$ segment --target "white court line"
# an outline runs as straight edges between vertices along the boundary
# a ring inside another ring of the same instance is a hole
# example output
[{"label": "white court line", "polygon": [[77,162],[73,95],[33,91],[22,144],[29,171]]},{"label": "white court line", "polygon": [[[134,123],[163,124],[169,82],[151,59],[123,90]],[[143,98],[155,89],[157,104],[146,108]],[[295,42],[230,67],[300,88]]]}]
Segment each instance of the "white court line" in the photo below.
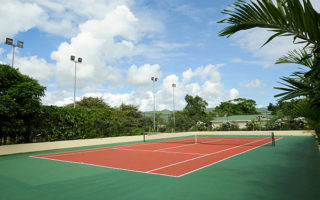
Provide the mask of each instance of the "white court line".
[{"label": "white court line", "polygon": [[[249,149],[245,151],[231,156],[218,161],[204,166],[188,172],[180,175],[176,177],[181,177],[187,175],[191,173],[202,169],[207,167],[221,162],[228,159],[239,155],[255,149],[270,143],[273,141],[266,143],[259,146],[255,147],[251,149]],[[275,140],[279,140],[283,138],[281,137],[277,139]]]},{"label": "white court line", "polygon": [[[197,169],[186,173],[178,176],[173,175],[169,175],[156,173],[150,173],[150,171],[145,172],[145,171],[132,170],[121,168],[112,167],[99,165],[91,164],[80,162],[68,161],[56,159],[41,157],[37,157],[31,156],[29,157],[40,159],[53,160],[61,162],[72,163],[80,164],[85,165],[100,167],[115,169],[120,170],[128,171],[132,172],[136,172],[146,174],[158,175],[167,177],[171,177],[178,178],[191,173],[209,166],[220,162],[222,161],[238,155],[254,149],[262,146],[266,144],[264,144],[254,148],[232,156],[224,159],[217,162],[212,163],[208,165]],[[281,138],[276,139],[279,140],[283,138]],[[267,144],[271,142],[266,143]],[[174,153],[176,153],[175,151]]]},{"label": "white court line", "polygon": [[106,148],[95,149],[89,150],[85,150],[70,152],[63,153],[63,152],[60,153],[46,154],[31,156],[29,157],[36,157],[41,156],[50,157],[54,157],[65,156],[72,155],[81,154],[94,152],[103,151],[109,150],[112,149],[108,147]]},{"label": "white court line", "polygon": [[84,165],[86,165],[100,167],[114,169],[127,171],[134,172],[142,173],[147,174],[157,175],[169,177],[173,177],[177,178],[179,176],[175,176],[163,174],[149,173],[144,171],[134,170],[126,169],[122,168],[112,167],[100,165],[86,163],[73,161],[68,161],[56,159],[40,157],[34,157],[30,156],[30,157],[40,159],[44,159],[58,161],[60,162],[73,163]]},{"label": "white court line", "polygon": [[195,153],[179,152],[162,151],[156,150],[157,151],[153,150],[147,150],[131,149],[117,148],[113,148],[113,149],[120,150],[132,151],[136,151],[151,152],[156,152],[167,153],[182,154],[198,155],[207,155],[205,154]]},{"label": "white court line", "polygon": [[[58,156],[73,155],[85,153],[89,153],[93,152],[109,150],[110,149],[114,147],[112,146],[108,147],[105,147],[93,149],[83,150],[79,150],[67,152],[54,153],[50,154],[47,154],[35,155],[29,157],[45,156],[47,157]],[[150,143],[136,143],[138,144],[134,144],[119,146],[120,147],[126,147],[135,145],[139,145],[142,146],[152,144]],[[54,155],[56,154],[64,154],[62,155]]]},{"label": "white court line", "polygon": [[233,147],[229,148],[219,151],[208,154],[207,154],[197,157],[190,159],[175,163],[168,165],[158,168],[147,171],[148,172],[156,171],[161,169],[173,166],[187,162],[201,158],[212,155],[220,153],[226,151],[236,148],[246,145],[257,142],[262,141],[266,139],[270,139],[269,138],[265,138],[261,140],[258,140],[247,143]]},{"label": "white court line", "polygon": [[157,149],[158,150],[153,150],[153,152],[161,151],[164,150],[169,149],[180,148],[181,147],[194,145],[197,143],[191,143],[193,144],[189,144],[181,145],[172,147]]}]

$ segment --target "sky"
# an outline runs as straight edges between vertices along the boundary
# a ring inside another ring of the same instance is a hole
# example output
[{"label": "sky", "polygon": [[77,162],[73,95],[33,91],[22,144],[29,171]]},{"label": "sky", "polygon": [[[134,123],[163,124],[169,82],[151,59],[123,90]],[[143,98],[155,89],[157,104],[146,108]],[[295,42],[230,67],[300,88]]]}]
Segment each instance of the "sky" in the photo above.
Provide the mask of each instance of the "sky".
[{"label": "sky", "polygon": [[[0,0],[0,42],[0,63],[11,65],[12,59],[12,46],[6,45],[4,40],[8,37],[24,42],[24,48],[16,48],[14,67],[24,74],[38,80],[40,84],[46,87],[46,92],[42,100],[42,104],[62,106],[73,102],[75,63],[70,60],[71,55],[82,58],[83,62],[77,64],[77,80],[76,97],[77,101],[84,97],[100,97],[111,106],[118,106],[122,103],[137,105],[141,111],[153,111],[153,83],[150,77],[157,77],[155,84],[155,94],[156,110],[173,109],[173,89],[176,110],[183,109],[186,104],[184,98],[186,94],[199,96],[208,102],[208,107],[216,107],[220,102],[240,98],[254,99],[257,103],[257,107],[265,107],[270,103],[276,103],[275,95],[281,92],[273,88],[280,85],[280,78],[298,70],[299,66],[287,64],[274,64],[277,59],[289,51],[301,47],[292,43],[292,38],[286,37],[277,38],[262,48],[261,47],[271,33],[261,29],[254,29],[240,32],[228,38],[218,36],[219,31],[228,25],[216,23],[227,16],[220,13],[236,0],[92,0]],[[312,0],[314,7],[320,11],[319,0]],[[171,87],[174,82],[176,87]]]}]

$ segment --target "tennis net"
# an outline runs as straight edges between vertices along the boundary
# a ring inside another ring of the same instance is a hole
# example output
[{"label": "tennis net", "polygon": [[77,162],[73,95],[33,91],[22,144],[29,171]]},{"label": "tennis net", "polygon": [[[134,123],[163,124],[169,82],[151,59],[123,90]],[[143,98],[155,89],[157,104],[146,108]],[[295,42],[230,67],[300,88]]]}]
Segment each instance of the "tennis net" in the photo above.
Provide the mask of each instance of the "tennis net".
[{"label": "tennis net", "polygon": [[147,132],[143,134],[143,142],[169,143],[173,143],[190,144],[194,143],[197,144],[220,145],[230,145],[253,146],[259,146],[262,144],[275,146],[275,138],[273,132],[267,132],[256,134],[258,133],[253,134],[231,135],[222,135],[215,133],[195,133],[191,132],[187,133],[153,133]]}]

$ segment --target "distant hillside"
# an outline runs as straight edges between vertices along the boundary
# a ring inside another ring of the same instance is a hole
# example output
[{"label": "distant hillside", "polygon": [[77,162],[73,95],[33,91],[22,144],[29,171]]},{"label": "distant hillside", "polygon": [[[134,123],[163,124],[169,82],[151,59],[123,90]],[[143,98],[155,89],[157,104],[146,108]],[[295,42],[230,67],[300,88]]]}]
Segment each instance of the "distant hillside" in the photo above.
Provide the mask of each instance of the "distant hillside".
[{"label": "distant hillside", "polygon": [[[172,112],[172,111],[166,109],[161,111],[156,111],[156,113],[160,112],[162,114],[161,117],[162,118],[166,121],[168,121],[170,116],[171,116]],[[260,112],[262,114],[270,114],[270,113],[267,109],[267,108],[262,107],[264,108],[257,108],[257,112]],[[147,112],[143,112],[143,114],[144,116],[153,118],[153,111],[145,111]],[[214,108],[208,108],[204,111],[206,112],[210,112],[214,110]]]},{"label": "distant hillside", "polygon": [[261,108],[258,108],[256,109],[257,111],[262,113],[262,114],[270,111],[266,110],[268,109],[264,107]]},{"label": "distant hillside", "polygon": [[[172,111],[166,109],[161,111],[156,111],[156,113],[160,112],[161,114],[161,118],[165,120],[166,121],[168,121],[170,116],[171,116],[172,112]],[[152,119],[153,115],[153,111],[145,111],[147,112],[143,112],[143,115],[147,117],[151,117]]]}]

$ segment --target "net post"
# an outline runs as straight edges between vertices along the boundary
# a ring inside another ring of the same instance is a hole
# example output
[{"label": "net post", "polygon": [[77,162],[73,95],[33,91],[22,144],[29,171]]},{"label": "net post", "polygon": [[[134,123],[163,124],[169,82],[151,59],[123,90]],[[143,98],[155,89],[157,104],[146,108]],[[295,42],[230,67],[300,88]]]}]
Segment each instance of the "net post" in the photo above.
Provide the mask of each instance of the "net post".
[{"label": "net post", "polygon": [[195,134],[195,144],[197,144],[198,143],[197,138],[197,131]]},{"label": "net post", "polygon": [[272,132],[271,135],[272,142],[272,146],[276,147],[275,146],[275,143],[274,132]]},{"label": "net post", "polygon": [[143,132],[143,142],[145,142],[145,132]]}]

